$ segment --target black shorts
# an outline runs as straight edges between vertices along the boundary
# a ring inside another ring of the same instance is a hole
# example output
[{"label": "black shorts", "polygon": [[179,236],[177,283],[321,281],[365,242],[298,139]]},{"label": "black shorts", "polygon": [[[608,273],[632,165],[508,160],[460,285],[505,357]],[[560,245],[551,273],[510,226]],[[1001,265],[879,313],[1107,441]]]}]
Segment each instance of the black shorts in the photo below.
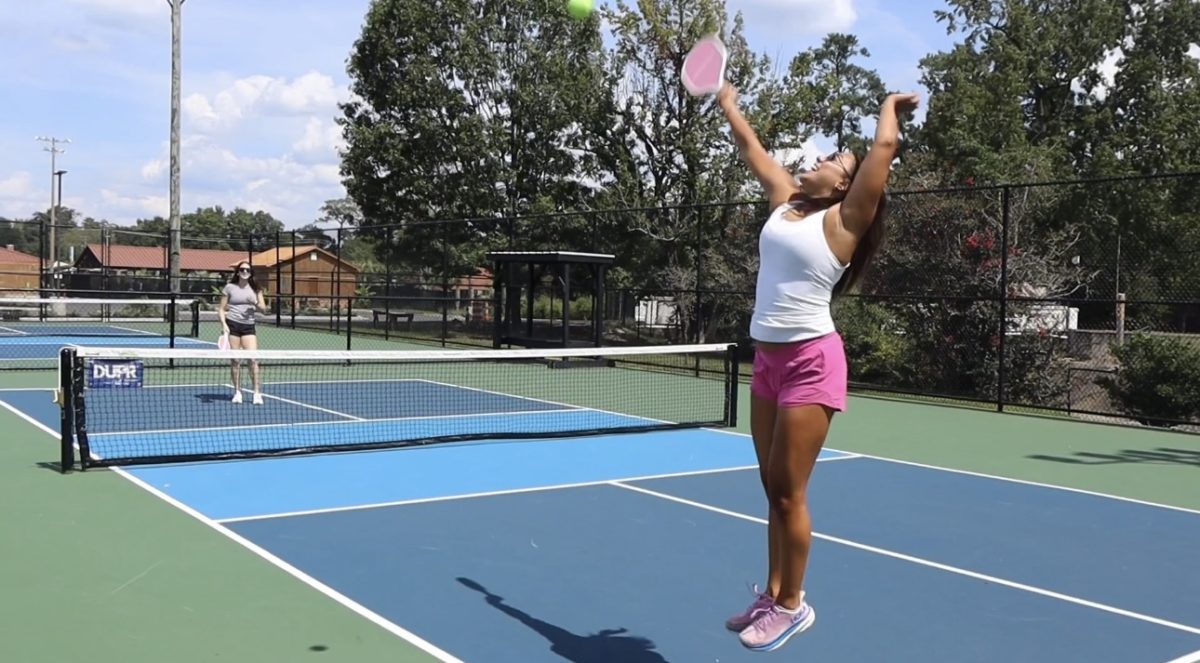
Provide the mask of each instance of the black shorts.
[{"label": "black shorts", "polygon": [[231,337],[239,337],[256,335],[255,324],[248,324],[227,320],[226,323],[229,329],[229,333]]}]

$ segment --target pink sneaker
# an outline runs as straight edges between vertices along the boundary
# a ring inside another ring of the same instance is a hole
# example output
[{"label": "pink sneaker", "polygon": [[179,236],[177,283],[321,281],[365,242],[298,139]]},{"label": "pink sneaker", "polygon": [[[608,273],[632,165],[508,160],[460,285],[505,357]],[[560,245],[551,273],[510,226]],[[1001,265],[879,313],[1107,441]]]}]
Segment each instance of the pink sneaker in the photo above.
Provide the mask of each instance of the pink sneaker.
[{"label": "pink sneaker", "polygon": [[729,618],[725,624],[727,629],[736,632],[740,632],[746,628],[758,617],[774,604],[773,598],[768,594],[758,592],[758,586],[754,585],[752,590],[756,597],[754,601],[743,613]]},{"label": "pink sneaker", "polygon": [[771,606],[745,629],[740,633],[739,638],[742,644],[749,649],[756,651],[772,651],[782,646],[792,636],[809,628],[815,620],[815,612],[803,599],[800,607],[796,613],[787,612],[777,605]]}]

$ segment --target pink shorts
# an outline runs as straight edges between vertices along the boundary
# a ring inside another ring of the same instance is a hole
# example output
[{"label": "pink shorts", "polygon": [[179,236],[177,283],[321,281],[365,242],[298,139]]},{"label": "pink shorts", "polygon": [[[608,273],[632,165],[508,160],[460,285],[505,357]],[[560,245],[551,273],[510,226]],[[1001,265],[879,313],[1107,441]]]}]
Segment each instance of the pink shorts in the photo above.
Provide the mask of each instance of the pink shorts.
[{"label": "pink shorts", "polygon": [[794,343],[767,348],[757,347],[754,358],[751,392],[758,397],[772,401],[781,406],[812,404],[825,405],[837,411],[844,411],[846,407],[848,384],[847,362],[841,336],[836,331],[823,336]]}]

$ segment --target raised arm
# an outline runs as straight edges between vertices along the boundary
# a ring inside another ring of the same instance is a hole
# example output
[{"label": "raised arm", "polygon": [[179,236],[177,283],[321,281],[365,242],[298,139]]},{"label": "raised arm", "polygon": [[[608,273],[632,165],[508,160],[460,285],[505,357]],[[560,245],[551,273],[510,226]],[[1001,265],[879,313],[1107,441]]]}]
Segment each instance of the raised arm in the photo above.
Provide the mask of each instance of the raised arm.
[{"label": "raised arm", "polygon": [[899,125],[897,117],[899,113],[914,110],[917,106],[919,97],[915,94],[892,94],[885,99],[880,110],[873,144],[864,158],[840,207],[840,215],[842,227],[859,237],[866,233],[874,219],[876,210],[890,174],[891,165],[897,151],[899,142]]},{"label": "raised arm", "polygon": [[727,82],[718,95],[718,102],[730,124],[733,137],[743,158],[764,189],[773,208],[786,202],[799,188],[793,176],[767,152],[760,142],[752,128],[737,106],[737,91]]}]

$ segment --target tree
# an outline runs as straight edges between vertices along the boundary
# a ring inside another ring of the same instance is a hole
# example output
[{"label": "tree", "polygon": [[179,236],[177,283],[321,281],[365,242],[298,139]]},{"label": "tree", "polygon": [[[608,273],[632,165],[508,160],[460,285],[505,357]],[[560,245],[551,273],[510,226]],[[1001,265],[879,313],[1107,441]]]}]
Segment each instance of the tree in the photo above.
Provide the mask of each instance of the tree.
[{"label": "tree", "polygon": [[926,152],[925,171],[943,173],[941,185],[968,182],[1006,182],[1067,176],[1075,171],[1081,137],[1075,133],[1087,111],[1072,88],[1094,80],[1108,50],[1120,38],[1122,18],[1120,3],[1113,0],[1081,0],[1069,3],[1049,3],[1038,0],[948,0],[950,9],[934,12],[938,21],[946,24],[947,33],[963,38],[951,51],[932,54],[921,60],[922,82],[930,91],[926,122],[915,136],[921,151]]},{"label": "tree", "polygon": [[847,34],[834,33],[827,35],[820,46],[800,53],[792,60],[784,87],[790,91],[792,105],[801,116],[790,119],[789,125],[814,127],[818,133],[832,138],[838,151],[849,149],[862,150],[867,146],[867,139],[863,136],[862,121],[864,117],[874,115],[886,94],[882,81],[876,72],[853,62],[854,57],[870,57],[869,50],[860,46],[857,37]]},{"label": "tree", "polygon": [[612,107],[613,121],[604,133],[599,162],[606,177],[601,207],[635,210],[602,217],[610,242],[608,249],[620,257],[618,275],[628,277],[626,285],[667,290],[674,297],[685,332],[690,338],[703,338],[719,320],[734,314],[730,303],[710,298],[698,306],[694,296],[698,287],[745,288],[746,271],[731,268],[753,251],[754,243],[730,242],[730,234],[741,235],[748,220],[737,215],[734,207],[702,208],[696,204],[735,199],[747,194],[752,179],[728,136],[725,118],[711,98],[690,97],[679,82],[684,59],[701,35],[719,33],[730,52],[726,75],[738,88],[747,116],[762,127],[763,141],[773,147],[796,134],[797,128],[773,122],[770,114],[782,105],[783,89],[770,76],[770,60],[749,50],[740,13],[729,20],[723,0],[642,0],[635,8],[619,1],[609,16],[614,35],[611,82],[616,88]]},{"label": "tree", "polygon": [[[348,145],[341,168],[347,192],[363,213],[366,233],[385,243],[388,260],[407,260],[430,269],[471,272],[487,247],[480,239],[500,235],[498,217],[570,207],[589,196],[587,181],[592,172],[588,129],[605,123],[598,117],[605,95],[597,17],[581,22],[570,19],[563,8],[537,0],[501,0],[483,3],[466,0],[375,0],[347,65],[355,99],[342,105],[340,122]],[[432,223],[449,219],[476,219],[472,222]],[[518,229],[509,226],[506,233],[512,241]],[[384,229],[383,224],[399,224],[400,230]]]}]

